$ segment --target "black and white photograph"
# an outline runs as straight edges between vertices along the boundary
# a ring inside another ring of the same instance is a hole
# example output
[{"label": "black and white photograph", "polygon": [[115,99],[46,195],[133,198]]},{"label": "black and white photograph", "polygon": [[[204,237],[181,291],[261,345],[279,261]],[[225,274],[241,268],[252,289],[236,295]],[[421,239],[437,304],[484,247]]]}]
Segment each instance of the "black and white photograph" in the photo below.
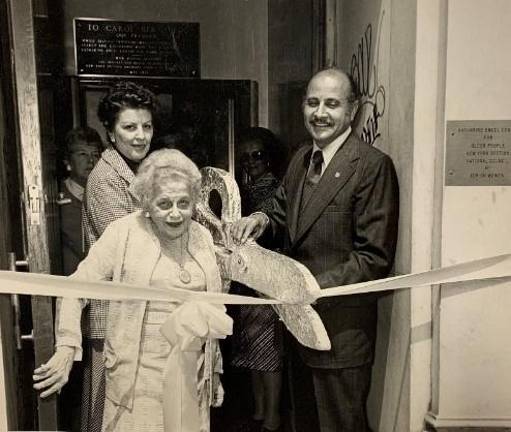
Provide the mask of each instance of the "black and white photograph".
[{"label": "black and white photograph", "polygon": [[499,0],[0,0],[0,431],[147,432],[511,432],[511,236],[511,24],[511,1]]}]

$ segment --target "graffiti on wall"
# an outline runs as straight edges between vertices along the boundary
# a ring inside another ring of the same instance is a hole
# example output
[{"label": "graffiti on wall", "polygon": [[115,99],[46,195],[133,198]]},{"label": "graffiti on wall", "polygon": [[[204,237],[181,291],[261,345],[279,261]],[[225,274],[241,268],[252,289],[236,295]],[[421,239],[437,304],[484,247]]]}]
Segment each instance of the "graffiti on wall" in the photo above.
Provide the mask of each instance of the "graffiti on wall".
[{"label": "graffiti on wall", "polygon": [[351,60],[351,74],[360,91],[361,99],[357,117],[359,122],[361,122],[361,138],[367,143],[373,145],[381,135],[381,120],[385,112],[386,106],[386,98],[385,87],[379,82],[379,63],[381,47],[381,36],[385,14],[383,9],[380,19],[376,41],[376,46],[373,45],[373,29],[371,24],[368,24],[364,33]]}]

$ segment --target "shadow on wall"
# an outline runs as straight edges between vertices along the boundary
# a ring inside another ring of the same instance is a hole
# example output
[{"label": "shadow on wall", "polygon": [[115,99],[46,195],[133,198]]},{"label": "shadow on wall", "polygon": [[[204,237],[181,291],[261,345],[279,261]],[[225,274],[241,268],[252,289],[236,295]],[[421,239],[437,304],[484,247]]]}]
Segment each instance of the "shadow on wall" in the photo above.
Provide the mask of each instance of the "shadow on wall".
[{"label": "shadow on wall", "polygon": [[408,430],[409,409],[407,389],[409,388],[409,370],[410,344],[409,315],[404,312],[410,309],[403,306],[410,303],[410,295],[408,289],[399,292],[387,294],[379,300],[378,309],[378,323],[374,366],[373,367],[371,388],[368,400],[368,415],[371,428],[376,432],[396,432]]}]

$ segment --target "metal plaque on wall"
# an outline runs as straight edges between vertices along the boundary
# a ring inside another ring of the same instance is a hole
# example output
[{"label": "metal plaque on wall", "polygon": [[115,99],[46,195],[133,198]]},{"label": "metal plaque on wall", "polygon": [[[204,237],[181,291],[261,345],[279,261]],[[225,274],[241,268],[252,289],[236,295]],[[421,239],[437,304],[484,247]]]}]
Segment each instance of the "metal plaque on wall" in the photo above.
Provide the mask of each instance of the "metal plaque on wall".
[{"label": "metal plaque on wall", "polygon": [[475,120],[473,121],[448,121],[446,133],[446,148],[445,181],[446,186],[511,186],[511,120]]},{"label": "metal plaque on wall", "polygon": [[178,23],[119,21],[100,19],[74,18],[75,60],[77,75],[89,77],[110,76],[200,78],[200,36],[199,23]]}]

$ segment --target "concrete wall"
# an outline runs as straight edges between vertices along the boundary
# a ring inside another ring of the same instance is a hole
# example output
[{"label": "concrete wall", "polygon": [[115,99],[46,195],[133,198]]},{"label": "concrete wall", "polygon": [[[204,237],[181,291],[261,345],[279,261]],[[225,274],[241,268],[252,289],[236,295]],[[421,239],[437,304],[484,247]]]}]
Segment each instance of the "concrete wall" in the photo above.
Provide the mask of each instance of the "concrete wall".
[{"label": "concrete wall", "polygon": [[[511,33],[508,23],[511,17],[511,3],[503,0],[487,2],[452,0],[418,0],[413,8],[408,2],[392,1],[391,5],[388,140],[379,145],[393,156],[400,177],[402,205],[399,252],[395,269],[401,272],[415,272],[486,256],[509,252],[511,204],[507,198],[509,187],[443,186],[446,120],[498,120],[511,118],[510,92],[511,64],[506,52]],[[422,431],[428,406],[432,409],[427,419],[437,427],[473,427],[487,431],[491,427],[511,427],[511,401],[509,365],[511,361],[511,348],[506,342],[511,320],[508,310],[511,299],[510,283],[485,282],[440,287],[432,291],[427,288],[397,295],[380,303],[380,331],[370,404],[371,421],[376,430]]]},{"label": "concrete wall", "polygon": [[[391,156],[398,172],[400,188],[400,228],[395,268],[395,273],[410,273],[411,267],[412,187],[414,120],[413,114],[414,94],[416,2],[407,0],[338,0],[336,6],[338,17],[337,48],[337,65],[353,73],[362,93],[362,108],[357,118],[357,132],[365,139]],[[410,407],[409,343],[410,339],[410,292],[404,291],[399,293],[386,295],[379,303],[378,334],[372,385],[368,408],[371,425],[375,431],[409,431]]]},{"label": "concrete wall", "polygon": [[[447,2],[443,0],[418,0],[416,14],[417,18],[415,68],[414,131],[413,164],[412,221],[411,230],[412,246],[410,251],[411,272],[422,272],[440,266],[440,254],[441,234],[440,229],[442,190],[444,110],[445,92],[445,60],[447,20]],[[410,291],[410,349],[409,362],[410,386],[409,390],[410,402],[409,430],[415,432],[424,430],[425,417],[430,406],[431,396],[431,370],[437,366],[432,363],[432,304],[434,300],[430,286]]]},{"label": "concrete wall", "polygon": [[66,73],[71,75],[75,73],[73,40],[73,26],[72,21],[73,17],[108,18],[117,20],[154,21],[199,22],[201,35],[201,77],[207,79],[247,79],[257,81],[259,86],[259,121],[262,126],[268,125],[268,2],[259,0],[147,0],[143,1],[133,0],[114,1],[92,0],[65,0],[64,4],[64,32],[66,51],[66,60],[65,65]]},{"label": "concrete wall", "polygon": [[[486,431],[489,426],[511,427],[511,376],[509,372],[511,361],[511,345],[509,341],[511,293],[511,284],[490,282],[442,286],[440,294],[439,317],[437,321],[438,372],[433,402],[433,423],[439,426],[477,426]],[[473,0],[450,0],[448,11],[448,30],[445,120],[488,120],[511,119],[511,87],[511,62],[508,54],[511,37],[511,3],[506,0],[491,0],[484,2]],[[446,265],[486,256],[509,252],[509,241],[511,237],[511,188],[507,186],[452,186],[443,188],[442,227],[442,264]]]}]

